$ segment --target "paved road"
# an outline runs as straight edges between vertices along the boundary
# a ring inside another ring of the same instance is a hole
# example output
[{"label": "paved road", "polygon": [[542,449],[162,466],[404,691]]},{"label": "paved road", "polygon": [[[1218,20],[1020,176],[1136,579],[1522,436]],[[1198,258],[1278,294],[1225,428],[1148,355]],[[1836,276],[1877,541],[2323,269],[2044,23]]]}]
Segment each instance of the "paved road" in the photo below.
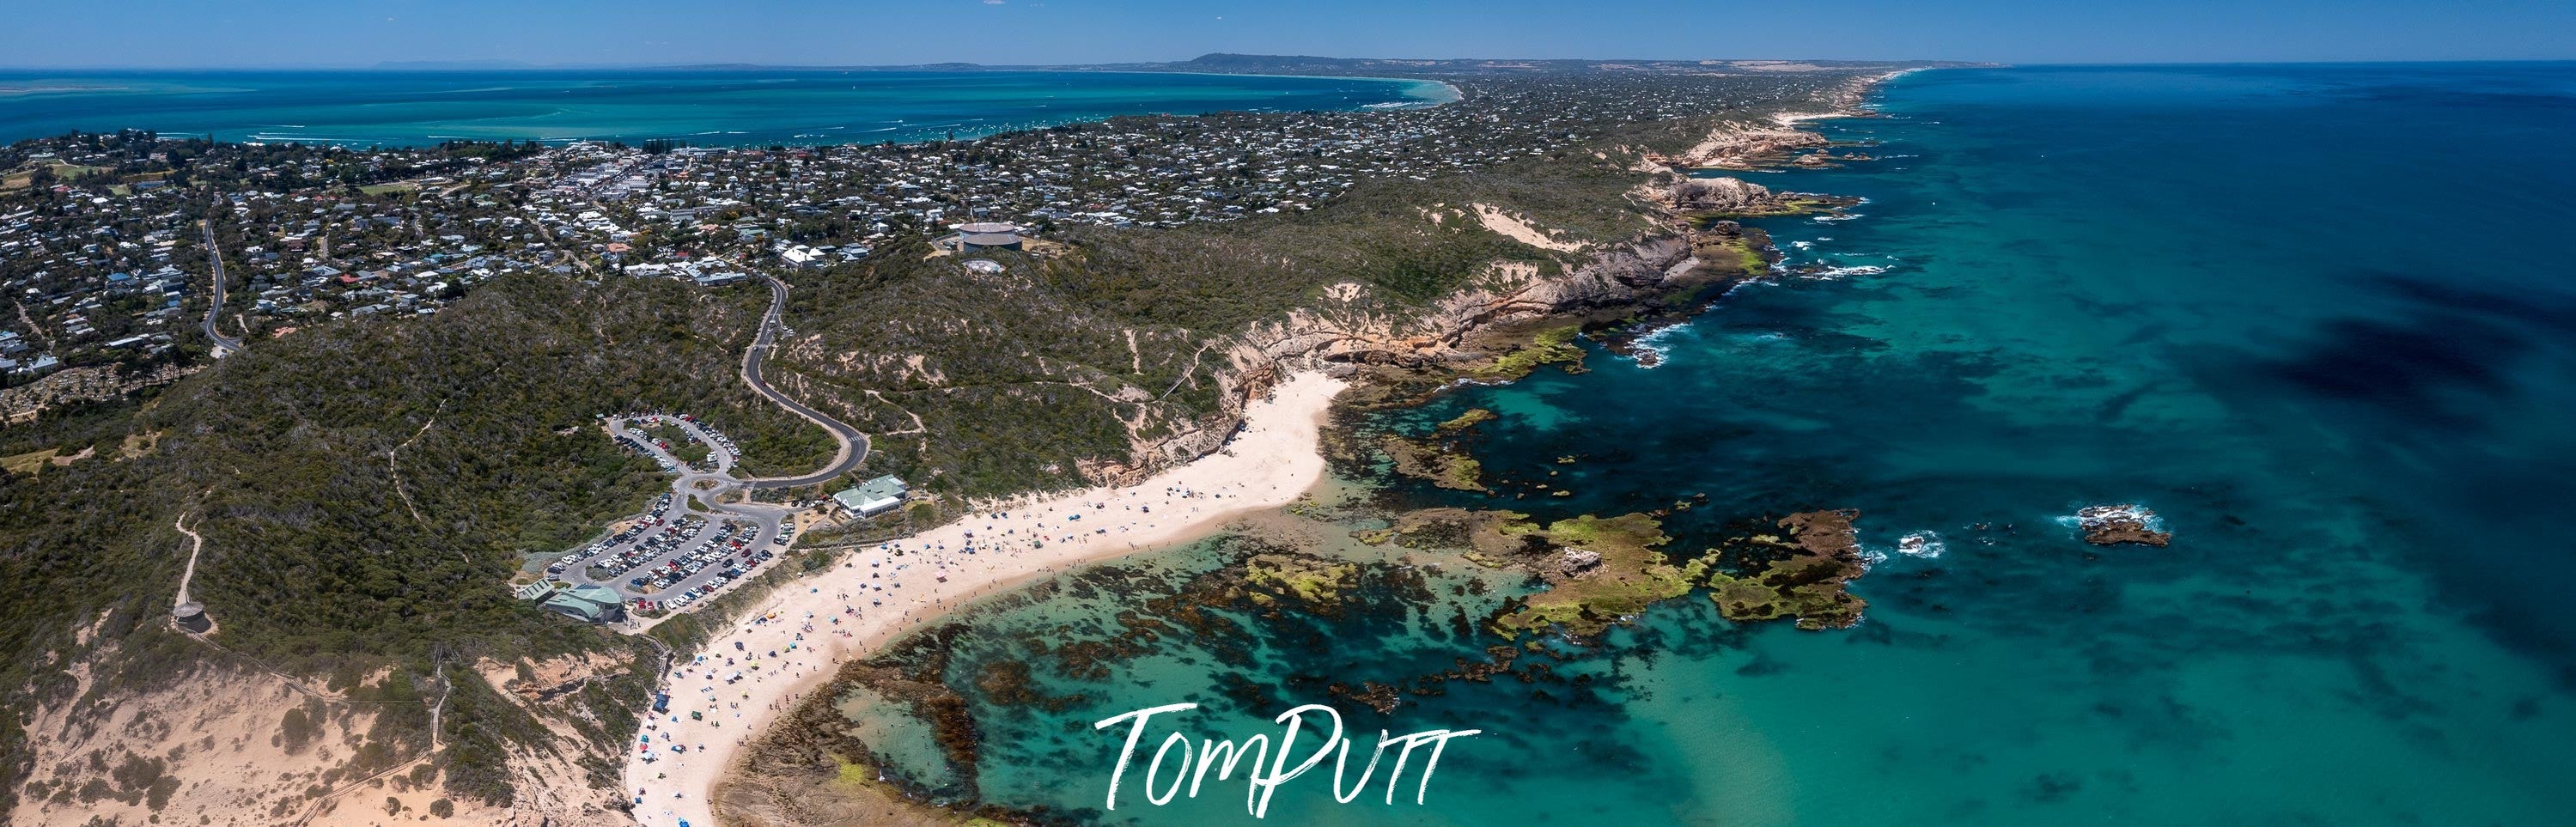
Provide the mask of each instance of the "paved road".
[{"label": "paved road", "polygon": [[631,587],[627,582],[708,547],[718,530],[728,522],[749,527],[747,532],[736,532],[746,540],[745,551],[783,552],[786,546],[777,542],[784,522],[796,509],[774,504],[720,502],[721,494],[738,489],[742,483],[729,475],[735,457],[697,424],[677,419],[670,420],[710,449],[713,470],[700,470],[686,464],[619,418],[607,423],[611,435],[633,439],[650,455],[669,464],[676,475],[672,485],[672,505],[662,513],[664,528],[645,531],[627,542],[617,543],[592,556],[578,551],[567,560],[608,559],[658,536],[690,516],[708,522],[695,538],[670,548],[626,572],[599,581],[587,576],[587,562],[571,564],[553,577],[575,585],[595,583],[609,588],[628,598],[670,599],[722,576],[725,565],[711,564],[663,588],[647,593]]},{"label": "paved road", "polygon": [[774,346],[788,289],[785,283],[773,276],[766,276],[773,297],[754,342],[746,351],[742,368],[742,378],[754,391],[828,431],[839,444],[837,455],[819,471],[794,477],[745,479],[741,482],[751,487],[763,489],[791,488],[828,482],[859,467],[864,461],[870,445],[867,435],[777,391],[766,383],[762,374],[763,358]]},{"label": "paved road", "polygon": [[[753,343],[745,352],[741,373],[746,384],[761,395],[825,429],[840,445],[835,457],[819,471],[794,477],[744,479],[733,476],[737,457],[698,424],[674,418],[667,420],[710,448],[711,470],[692,467],[629,426],[626,418],[611,419],[606,426],[613,436],[630,438],[673,471],[672,504],[661,516],[664,525],[590,555],[579,549],[565,559],[565,570],[552,576],[570,583],[603,585],[629,598],[669,599],[721,577],[725,566],[715,563],[648,595],[629,586],[628,581],[706,548],[726,522],[750,526],[745,550],[781,552],[787,547],[779,541],[783,523],[796,510],[786,506],[752,502],[722,503],[723,495],[748,487],[766,489],[788,488],[828,482],[860,466],[870,446],[866,434],[771,388],[762,377],[763,357],[775,346],[788,288],[782,281],[769,277],[772,299]],[[690,516],[708,521],[697,537],[662,552],[630,570],[600,581],[587,576],[588,560],[611,558],[658,536]]]},{"label": "paved road", "polygon": [[222,334],[218,329],[219,317],[226,295],[224,264],[211,223],[211,218],[201,221],[206,241],[206,247],[212,267],[212,283],[211,304],[203,324],[203,332],[214,344],[214,356],[219,358],[241,350],[245,347],[240,339]]},{"label": "paved road", "polygon": [[[595,206],[600,206],[592,196],[596,191],[624,177],[645,161],[639,160],[620,167],[615,173],[588,187],[577,188],[576,197],[589,200]],[[544,221],[531,214],[526,219],[551,246],[560,248],[560,242]],[[586,274],[593,273],[593,268],[587,256],[573,256],[570,261]],[[527,205],[521,204],[514,209],[527,213]]]}]

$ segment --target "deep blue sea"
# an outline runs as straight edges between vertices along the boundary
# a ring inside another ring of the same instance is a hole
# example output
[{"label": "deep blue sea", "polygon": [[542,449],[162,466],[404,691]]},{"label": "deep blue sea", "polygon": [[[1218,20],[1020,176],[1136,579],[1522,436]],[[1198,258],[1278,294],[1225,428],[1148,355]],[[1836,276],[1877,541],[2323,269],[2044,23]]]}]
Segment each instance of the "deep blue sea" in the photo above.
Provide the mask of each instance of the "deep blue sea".
[{"label": "deep blue sea", "polygon": [[513,71],[138,71],[71,74],[0,70],[0,141],[131,128],[228,140],[415,147],[453,139],[551,141],[677,139],[701,146],[870,143],[960,138],[1130,114],[1329,110],[1428,105],[1455,99],[1455,91],[1436,83],[1404,80],[1165,73],[768,70]]},{"label": "deep blue sea", "polygon": [[[1409,777],[1391,806],[1380,789],[1338,805],[1324,791],[1330,764],[1281,790],[1266,824],[2322,824],[2563,825],[2576,810],[2576,532],[2576,270],[2566,244],[2576,223],[2576,65],[2524,64],[1958,69],[1908,75],[1882,92],[1883,117],[1820,124],[1884,159],[1843,169],[1753,174],[1761,184],[1867,197],[1854,219],[1762,221],[1800,264],[1836,269],[1749,286],[1654,340],[1659,367],[1596,350],[1581,375],[1548,371],[1506,388],[1469,388],[1413,417],[1435,421],[1472,406],[1500,411],[1477,450],[1491,479],[1552,479],[1577,497],[1499,501],[1399,483],[1399,498],[1563,516],[1643,510],[1705,492],[1711,504],[1666,521],[1680,548],[1707,544],[1726,521],[1825,506],[1860,508],[1863,543],[1888,557],[1852,587],[1871,604],[1863,625],[1839,632],[1729,623],[1700,595],[1663,603],[1544,681],[1455,682],[1386,716],[1342,703],[1355,728],[1486,730],[1450,746],[1421,806]],[[1090,722],[1182,699],[1206,706],[1175,722],[1198,734],[1249,737],[1290,704],[1327,701],[1326,683],[1421,674],[1479,654],[1493,638],[1444,630],[1454,603],[1481,612],[1499,596],[1457,593],[1454,567],[1428,589],[1345,618],[1231,616],[1217,633],[1165,628],[1149,646],[1054,673],[1034,648],[1104,641],[1139,598],[1073,585],[1034,603],[990,607],[957,642],[949,676],[978,713],[985,798],[1125,824],[1251,823],[1239,782],[1150,807],[1131,773],[1116,813],[1098,812],[1119,741]],[[2144,503],[2174,532],[2170,548],[2087,546],[2063,518],[2095,503]],[[936,787],[943,775],[920,725],[869,720],[903,775]],[[1029,659],[1056,707],[999,701],[977,683],[994,662]],[[1223,557],[1206,545],[1137,560],[1142,574],[1180,583]],[[1939,535],[1938,556],[1897,553],[1896,539],[1915,530]]]}]

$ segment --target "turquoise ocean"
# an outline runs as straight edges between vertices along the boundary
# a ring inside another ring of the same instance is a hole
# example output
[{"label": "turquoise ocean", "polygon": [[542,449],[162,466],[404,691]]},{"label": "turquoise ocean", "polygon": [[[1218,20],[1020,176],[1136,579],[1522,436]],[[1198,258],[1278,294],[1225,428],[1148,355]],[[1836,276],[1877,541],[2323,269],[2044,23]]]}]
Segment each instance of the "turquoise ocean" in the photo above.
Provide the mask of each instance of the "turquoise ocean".
[{"label": "turquoise ocean", "polygon": [[[1760,221],[1789,252],[1791,275],[1748,286],[1647,342],[1664,356],[1654,367],[1595,347],[1581,375],[1547,370],[1509,387],[1465,388],[1425,410],[1387,415],[1420,426],[1478,406],[1501,413],[1475,448],[1490,480],[1548,480],[1578,495],[1512,501],[1387,482],[1393,502],[1513,508],[1549,518],[1646,510],[1701,492],[1710,503],[1665,521],[1677,549],[1707,546],[1731,521],[1821,507],[1860,508],[1861,541],[1886,557],[1851,588],[1871,603],[1864,624],[1836,632],[1727,622],[1698,594],[1657,605],[1589,651],[1555,643],[1549,671],[1448,684],[1385,715],[1329,696],[1328,684],[1437,673],[1495,641],[1456,624],[1503,596],[1464,589],[1460,568],[1387,570],[1336,616],[1226,612],[1117,643],[1117,613],[1184,586],[1241,550],[1222,540],[1136,559],[984,607],[952,641],[946,681],[968,699],[983,740],[977,768],[983,800],[1104,824],[1254,823],[1236,781],[1157,807],[1142,800],[1142,766],[1166,732],[1245,739],[1293,704],[1333,702],[1359,734],[1473,727],[1485,734],[1451,742],[1420,805],[1410,776],[1388,805],[1382,776],[1356,802],[1332,802],[1330,762],[1281,789],[1262,823],[1359,825],[1606,824],[2564,824],[2576,808],[2576,616],[2567,606],[2576,545],[2564,521],[2576,489],[2576,273],[2567,249],[2576,181],[2576,65],[2504,64],[1955,69],[1909,75],[1881,90],[1878,117],[1816,124],[1883,160],[1836,169],[1750,174],[1765,186],[1866,197],[1850,219]],[[2086,546],[2065,519],[2082,505],[2143,503],[2174,533],[2170,548]],[[954,789],[923,724],[858,710],[898,779]],[[1114,812],[1101,810],[1122,733],[1091,722],[1176,701],[1203,705],[1150,726]],[[988,678],[1009,661],[1033,663],[1032,682],[1005,700]],[[1896,546],[1911,531],[1939,538],[1910,555]]]},{"label": "turquoise ocean", "polygon": [[1455,91],[1435,82],[1377,79],[1159,73],[1004,71],[947,72],[798,70],[464,71],[133,71],[72,74],[0,70],[0,141],[131,128],[227,140],[370,146],[421,146],[448,140],[680,140],[699,146],[873,143],[961,138],[1130,114],[1329,110],[1432,105],[1454,99]]}]

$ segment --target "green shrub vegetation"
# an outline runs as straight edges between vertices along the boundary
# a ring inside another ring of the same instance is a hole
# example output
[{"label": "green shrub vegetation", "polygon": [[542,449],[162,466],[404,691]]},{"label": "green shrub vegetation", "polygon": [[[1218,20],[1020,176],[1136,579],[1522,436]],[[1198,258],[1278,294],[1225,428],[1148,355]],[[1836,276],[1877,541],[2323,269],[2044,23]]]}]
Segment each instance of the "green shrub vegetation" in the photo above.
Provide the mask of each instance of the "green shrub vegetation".
[{"label": "green shrub vegetation", "polygon": [[[189,541],[172,526],[183,513],[207,543],[191,595],[209,606],[236,666],[333,676],[334,689],[400,694],[421,719],[388,718],[382,756],[411,755],[427,721],[417,688],[440,663],[643,646],[536,611],[501,587],[527,552],[569,548],[616,516],[640,510],[668,482],[656,466],[599,435],[596,416],[638,408],[697,412],[756,455],[803,457],[808,469],[830,454],[827,436],[744,389],[733,371],[756,315],[675,282],[617,280],[594,288],[555,277],[519,276],[500,279],[429,319],[340,323],[260,344],[141,403],[38,424],[40,437],[119,442],[125,433],[159,432],[154,449],[136,459],[95,458],[0,483],[0,580],[12,593],[0,610],[0,650],[11,654],[0,681],[59,703],[68,681],[45,655],[76,656],[72,631],[84,619],[105,617],[97,642],[115,642],[124,656],[101,671],[99,692],[154,688],[214,656],[213,650],[163,630]],[[515,731],[491,721],[507,704],[475,705],[471,670],[446,669],[459,688],[446,720],[458,736],[449,755],[450,783],[487,799],[505,788],[499,740]],[[394,665],[397,676],[373,687],[356,687],[357,675]],[[21,762],[14,717],[1,743]],[[387,452],[404,442],[397,477]]]}]

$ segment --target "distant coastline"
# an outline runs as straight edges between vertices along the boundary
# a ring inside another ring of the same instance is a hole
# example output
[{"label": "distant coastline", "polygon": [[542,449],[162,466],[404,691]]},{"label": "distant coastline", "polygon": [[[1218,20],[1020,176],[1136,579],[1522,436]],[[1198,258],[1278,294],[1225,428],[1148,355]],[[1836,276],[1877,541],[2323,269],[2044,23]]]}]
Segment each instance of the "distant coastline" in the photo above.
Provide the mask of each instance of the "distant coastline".
[{"label": "distant coastline", "polygon": [[29,87],[0,87],[0,97],[28,96],[53,93],[106,92],[129,90],[133,87],[115,86],[31,86]]},{"label": "distant coastline", "polygon": [[979,136],[1131,115],[1314,110],[1361,111],[1426,108],[1463,100],[1464,92],[1450,83],[1422,78],[1131,70],[898,70],[788,69],[754,73],[730,70],[392,70],[369,71],[207,70],[24,73],[0,70],[0,141],[136,129],[238,141],[290,142],[358,147],[428,146],[444,140],[627,141],[678,139],[728,146],[902,143]]},{"label": "distant coastline", "polygon": [[1163,74],[1175,74],[1230,77],[1260,77],[1269,78],[1379,82],[1398,82],[1410,84],[1414,90],[1435,86],[1445,90],[1445,99],[1424,98],[1434,106],[1454,103],[1464,99],[1464,91],[1449,81],[1427,78],[1408,78],[1404,77],[1284,74],[1189,71],[1179,72],[1161,72],[1119,70],[1104,73]]}]

